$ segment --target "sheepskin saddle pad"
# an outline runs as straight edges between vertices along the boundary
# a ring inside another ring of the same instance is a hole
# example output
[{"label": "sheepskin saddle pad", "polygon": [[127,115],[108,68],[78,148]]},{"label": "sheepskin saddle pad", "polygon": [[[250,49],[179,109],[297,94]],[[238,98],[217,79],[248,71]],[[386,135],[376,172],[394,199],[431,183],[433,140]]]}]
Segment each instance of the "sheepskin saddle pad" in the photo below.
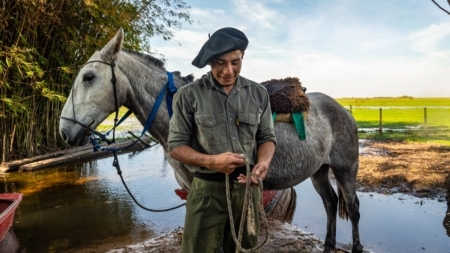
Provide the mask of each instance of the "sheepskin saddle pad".
[{"label": "sheepskin saddle pad", "polygon": [[260,83],[265,86],[269,94],[272,112],[283,113],[303,112],[307,112],[309,108],[310,104],[309,100],[305,93],[306,89],[305,87],[302,87],[300,80],[296,77],[290,77],[282,79],[274,79]]}]

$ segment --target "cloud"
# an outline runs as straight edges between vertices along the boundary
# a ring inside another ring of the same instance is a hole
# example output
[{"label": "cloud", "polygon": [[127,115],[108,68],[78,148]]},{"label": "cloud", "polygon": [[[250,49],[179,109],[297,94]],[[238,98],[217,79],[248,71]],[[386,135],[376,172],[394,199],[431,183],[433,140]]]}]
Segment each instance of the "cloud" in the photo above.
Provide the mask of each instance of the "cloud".
[{"label": "cloud", "polygon": [[446,22],[448,23],[433,24],[421,30],[415,32],[410,35],[411,49],[421,53],[426,56],[441,59],[450,59],[450,50],[448,45],[443,46],[443,41],[446,41],[446,43],[450,43],[450,22]]},{"label": "cloud", "polygon": [[248,22],[255,23],[262,26],[262,27],[267,28],[273,30],[277,30],[273,24],[278,22],[276,21],[276,17],[281,16],[273,9],[268,8],[264,5],[264,1],[244,0],[232,0],[235,7],[236,12],[239,13],[241,18],[247,20]]}]

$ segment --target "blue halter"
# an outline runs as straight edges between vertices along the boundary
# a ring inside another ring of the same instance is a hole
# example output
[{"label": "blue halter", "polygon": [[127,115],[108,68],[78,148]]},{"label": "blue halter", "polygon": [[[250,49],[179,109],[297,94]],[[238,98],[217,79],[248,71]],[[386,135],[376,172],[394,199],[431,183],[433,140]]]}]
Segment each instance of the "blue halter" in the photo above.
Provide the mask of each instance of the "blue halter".
[{"label": "blue halter", "polygon": [[[156,116],[158,110],[160,106],[167,90],[166,101],[169,117],[171,117],[173,113],[172,107],[173,95],[178,91],[174,83],[173,75],[171,72],[167,72],[168,80],[167,82],[159,94],[152,109],[141,133],[138,139],[129,145],[125,147],[121,148],[117,148],[101,147],[98,143],[98,138],[90,137],[90,141],[93,146],[94,152],[97,152],[98,150],[107,151],[112,151],[114,152],[123,150],[129,148],[138,142],[147,131],[150,127]],[[123,122],[132,112],[129,109],[122,117],[114,126],[111,130],[110,130],[104,135],[107,135]]]}]

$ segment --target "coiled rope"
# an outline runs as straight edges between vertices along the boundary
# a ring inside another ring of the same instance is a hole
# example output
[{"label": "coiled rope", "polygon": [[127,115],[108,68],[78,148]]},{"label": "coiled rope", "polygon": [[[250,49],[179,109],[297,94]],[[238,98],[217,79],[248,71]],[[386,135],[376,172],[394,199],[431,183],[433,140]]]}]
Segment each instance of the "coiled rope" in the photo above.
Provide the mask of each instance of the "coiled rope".
[{"label": "coiled rope", "polygon": [[[227,204],[232,236],[234,241],[236,245],[236,253],[245,252],[254,252],[264,246],[268,240],[268,220],[264,210],[263,203],[263,185],[260,177],[256,175],[251,174],[250,169],[250,163],[247,157],[244,155],[246,166],[246,184],[244,200],[242,211],[242,214],[239,227],[238,236],[236,236],[235,226],[233,218],[230,193],[230,183],[229,176],[230,175],[226,174],[226,190]],[[257,176],[260,192],[260,196],[259,211],[264,223],[265,229],[265,238],[263,242],[259,245],[255,247],[250,249],[246,249],[242,247],[242,241],[243,231],[246,218],[247,220],[247,230],[253,221],[255,226],[257,222],[252,214],[253,209],[258,207],[253,207],[252,194],[251,195],[252,188],[250,187],[251,183],[251,176]]]}]

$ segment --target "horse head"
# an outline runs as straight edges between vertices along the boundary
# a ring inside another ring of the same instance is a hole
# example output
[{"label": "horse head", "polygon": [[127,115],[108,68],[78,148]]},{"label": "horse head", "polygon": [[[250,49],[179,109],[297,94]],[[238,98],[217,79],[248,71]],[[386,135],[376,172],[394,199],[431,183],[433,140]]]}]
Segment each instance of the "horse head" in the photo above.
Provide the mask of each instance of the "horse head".
[{"label": "horse head", "polygon": [[[127,49],[122,48],[124,33],[120,28],[116,35],[99,51],[95,52],[85,64],[80,69],[66,103],[61,113],[60,126],[60,133],[63,139],[70,145],[83,145],[88,143],[89,139],[85,133],[90,133],[108,116],[122,106],[129,108],[144,126],[158,96],[164,89],[169,80],[168,73],[164,67],[164,62],[152,56]],[[161,105],[153,124],[148,130],[154,138],[163,143],[167,137],[169,116],[165,100]],[[183,77],[179,71],[172,72],[175,87],[179,87],[194,80],[192,75]],[[86,131],[87,127],[91,130]]]},{"label": "horse head", "polygon": [[87,128],[94,129],[112,113],[126,103],[127,89],[123,88],[130,85],[118,66],[120,64],[116,59],[122,48],[124,34],[121,28],[116,35],[100,50],[95,52],[85,64],[81,68],[74,82],[70,93],[61,113],[59,130],[60,134],[64,141],[70,145],[84,145],[88,143],[89,139]]}]

